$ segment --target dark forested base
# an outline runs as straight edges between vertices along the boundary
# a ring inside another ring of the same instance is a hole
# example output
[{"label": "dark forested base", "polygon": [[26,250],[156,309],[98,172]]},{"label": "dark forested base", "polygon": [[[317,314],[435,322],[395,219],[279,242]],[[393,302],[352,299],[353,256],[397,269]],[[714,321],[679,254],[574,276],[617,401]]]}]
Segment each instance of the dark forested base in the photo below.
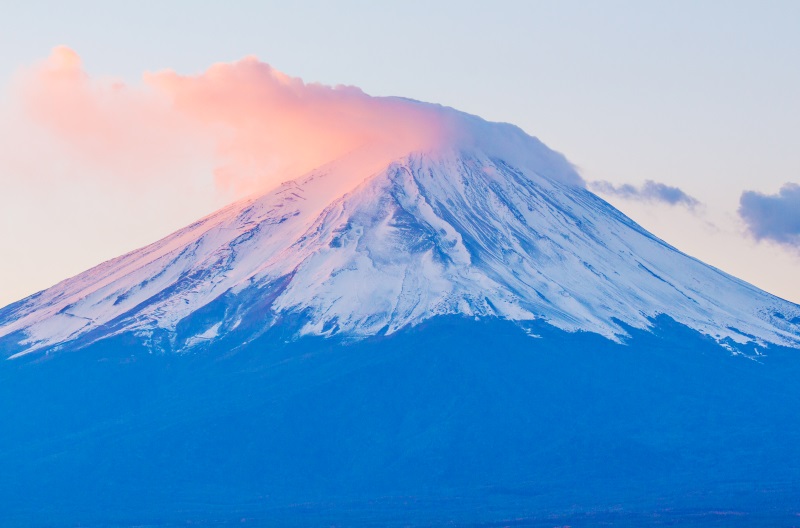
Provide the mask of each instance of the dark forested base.
[{"label": "dark forested base", "polygon": [[668,319],[659,320],[654,334],[634,330],[627,345],[619,345],[592,334],[568,334],[544,325],[530,326],[535,338],[513,323],[443,317],[398,334],[349,343],[313,338],[287,343],[274,331],[238,350],[211,349],[190,355],[151,354],[129,335],[81,350],[28,356],[0,363],[0,520],[4,526],[45,526],[326,525],[425,525],[548,526],[565,525],[800,525],[800,350],[771,348],[755,359],[737,355]]}]

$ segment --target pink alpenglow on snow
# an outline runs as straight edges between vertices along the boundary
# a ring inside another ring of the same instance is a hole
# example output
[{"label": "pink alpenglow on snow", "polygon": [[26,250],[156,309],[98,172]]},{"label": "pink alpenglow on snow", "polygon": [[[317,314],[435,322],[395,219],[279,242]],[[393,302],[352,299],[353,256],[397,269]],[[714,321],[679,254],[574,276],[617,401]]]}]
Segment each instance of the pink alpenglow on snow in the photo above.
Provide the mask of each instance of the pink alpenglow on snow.
[{"label": "pink alpenglow on snow", "polygon": [[6,246],[30,255],[42,255],[36,260],[43,263],[53,247],[61,247],[62,272],[45,264],[29,271],[29,278],[19,283],[31,285],[14,289],[0,283],[7,303],[98,262],[144,244],[236,199],[262,194],[330,163],[353,168],[337,171],[338,178],[327,183],[336,197],[350,191],[366,177],[411,153],[430,153],[460,150],[502,159],[514,166],[580,186],[584,182],[566,159],[513,125],[489,122],[447,107],[395,97],[371,97],[355,87],[327,86],[290,77],[251,57],[232,63],[214,65],[200,75],[184,76],[170,70],[146,73],[138,83],[87,73],[77,52],[60,45],[45,60],[17,72],[0,112],[0,169],[7,194],[17,198],[1,212],[15,218],[27,214],[29,232],[50,233],[52,237],[34,238],[22,231],[7,228]]}]

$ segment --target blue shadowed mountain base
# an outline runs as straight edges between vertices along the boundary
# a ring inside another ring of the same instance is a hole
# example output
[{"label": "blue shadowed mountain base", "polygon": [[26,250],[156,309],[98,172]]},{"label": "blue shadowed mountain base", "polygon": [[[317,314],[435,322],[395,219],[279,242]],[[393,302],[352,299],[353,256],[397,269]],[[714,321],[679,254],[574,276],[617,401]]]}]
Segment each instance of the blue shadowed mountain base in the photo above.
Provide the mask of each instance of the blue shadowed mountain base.
[{"label": "blue shadowed mountain base", "polygon": [[301,321],[285,321],[251,343],[229,351],[223,342],[190,354],[152,354],[130,334],[102,341],[76,352],[38,353],[0,363],[0,422],[0,512],[3,526],[325,526],[395,526],[418,525],[519,526],[592,525],[771,526],[797,524],[800,500],[800,351],[774,346],[753,358],[732,354],[714,341],[665,317],[658,319],[653,333],[629,329],[631,337],[624,346],[590,333],[566,333],[545,324],[522,326],[493,318],[438,317],[395,334],[349,343],[315,337],[288,340]]}]

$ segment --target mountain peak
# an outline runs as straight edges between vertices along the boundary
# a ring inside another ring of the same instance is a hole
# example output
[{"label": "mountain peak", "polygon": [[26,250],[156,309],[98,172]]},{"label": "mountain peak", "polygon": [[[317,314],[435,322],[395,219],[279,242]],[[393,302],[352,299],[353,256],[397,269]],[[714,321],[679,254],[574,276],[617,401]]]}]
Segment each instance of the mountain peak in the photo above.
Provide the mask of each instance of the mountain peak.
[{"label": "mountain peak", "polygon": [[[39,350],[77,347],[127,332],[153,344],[154,349],[190,350],[237,331],[248,340],[290,315],[302,321],[297,334],[339,335],[357,338],[392,332],[436,316],[497,317],[521,322],[541,319],[563,330],[595,332],[617,341],[626,335],[626,327],[649,328],[656,317],[664,314],[721,342],[796,345],[800,342],[800,309],[685,255],[650,234],[579,184],[565,159],[514,127],[476,121],[474,125],[491,129],[482,142],[460,142],[404,155],[386,163],[385,152],[363,149],[259,196],[231,205],[151,245],[112,260],[0,311],[0,339],[12,340],[17,355]],[[500,156],[502,148],[514,150],[512,137],[521,141],[520,153]]]}]

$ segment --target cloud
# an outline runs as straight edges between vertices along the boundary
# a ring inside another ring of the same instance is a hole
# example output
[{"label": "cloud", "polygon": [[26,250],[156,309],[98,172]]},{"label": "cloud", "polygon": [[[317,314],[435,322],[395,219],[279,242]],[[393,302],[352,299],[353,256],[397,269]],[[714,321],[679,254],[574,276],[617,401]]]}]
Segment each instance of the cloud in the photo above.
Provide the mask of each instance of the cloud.
[{"label": "cloud", "polygon": [[595,181],[590,183],[589,187],[594,191],[601,194],[616,196],[625,199],[633,200],[665,203],[671,205],[682,205],[690,209],[693,209],[700,205],[699,201],[679,188],[650,180],[646,180],[643,185],[639,187],[629,184],[625,184],[617,186],[607,181]]},{"label": "cloud", "polygon": [[[512,125],[492,123],[442,106],[393,97],[373,97],[352,86],[328,86],[289,76],[250,56],[234,63],[218,63],[197,75],[181,75],[171,70],[145,73],[139,83],[131,84],[118,79],[88,75],[77,52],[60,45],[43,61],[18,73],[14,83],[15,102],[29,122],[3,127],[13,135],[32,123],[50,133],[50,152],[27,157],[42,159],[73,159],[77,168],[86,165],[109,181],[146,186],[161,182],[168,173],[171,179],[189,181],[199,173],[207,173],[221,189],[238,196],[267,189],[355,151],[368,153],[373,164],[388,161],[413,151],[435,149],[444,144],[469,148],[479,143],[484,152],[561,181],[582,186],[585,182],[565,159]],[[31,141],[18,140],[20,144],[44,143],[41,136],[31,131]],[[18,152],[4,156],[21,158]]]},{"label": "cloud", "polygon": [[446,133],[447,115],[433,106],[397,98],[374,98],[354,87],[342,86],[332,87],[314,83],[310,84],[284,74],[252,57],[230,64],[216,64],[199,76],[182,76],[170,70],[145,75],[146,84],[169,97],[177,111],[204,125],[214,132],[219,155],[226,162],[215,171],[221,185],[257,187],[266,173],[298,175],[359,148],[385,149],[387,155],[400,154],[437,143]]},{"label": "cloud", "polygon": [[800,185],[793,183],[785,183],[777,194],[768,195],[753,191],[744,191],[740,198],[739,215],[744,220],[751,235],[758,240],[769,240],[783,244],[800,247]]},{"label": "cloud", "polygon": [[424,147],[433,147],[457,128],[453,122],[454,110],[399,98],[374,98],[354,87],[308,83],[282,73],[252,57],[228,64],[216,64],[200,75],[183,76],[169,70],[143,74],[142,82],[133,86],[117,79],[90,77],[83,69],[81,59],[74,51],[61,45],[44,61],[18,73],[12,90],[25,118],[48,131],[59,147],[64,147],[81,163],[86,163],[115,178],[151,183],[165,168],[205,159],[219,187],[238,195],[265,190],[290,177],[294,177],[360,148],[394,157]]},{"label": "cloud", "polygon": [[[83,71],[80,57],[68,47],[60,46],[53,50],[49,58],[18,75],[14,90],[27,114],[33,121],[45,126],[81,154],[93,160],[114,162],[118,169],[122,160],[136,164],[136,160],[159,158],[174,153],[178,143],[199,141],[203,139],[190,120],[174,111],[166,98],[143,87],[131,87],[121,81],[110,78],[92,79]],[[120,154],[129,158],[120,160]]]}]

